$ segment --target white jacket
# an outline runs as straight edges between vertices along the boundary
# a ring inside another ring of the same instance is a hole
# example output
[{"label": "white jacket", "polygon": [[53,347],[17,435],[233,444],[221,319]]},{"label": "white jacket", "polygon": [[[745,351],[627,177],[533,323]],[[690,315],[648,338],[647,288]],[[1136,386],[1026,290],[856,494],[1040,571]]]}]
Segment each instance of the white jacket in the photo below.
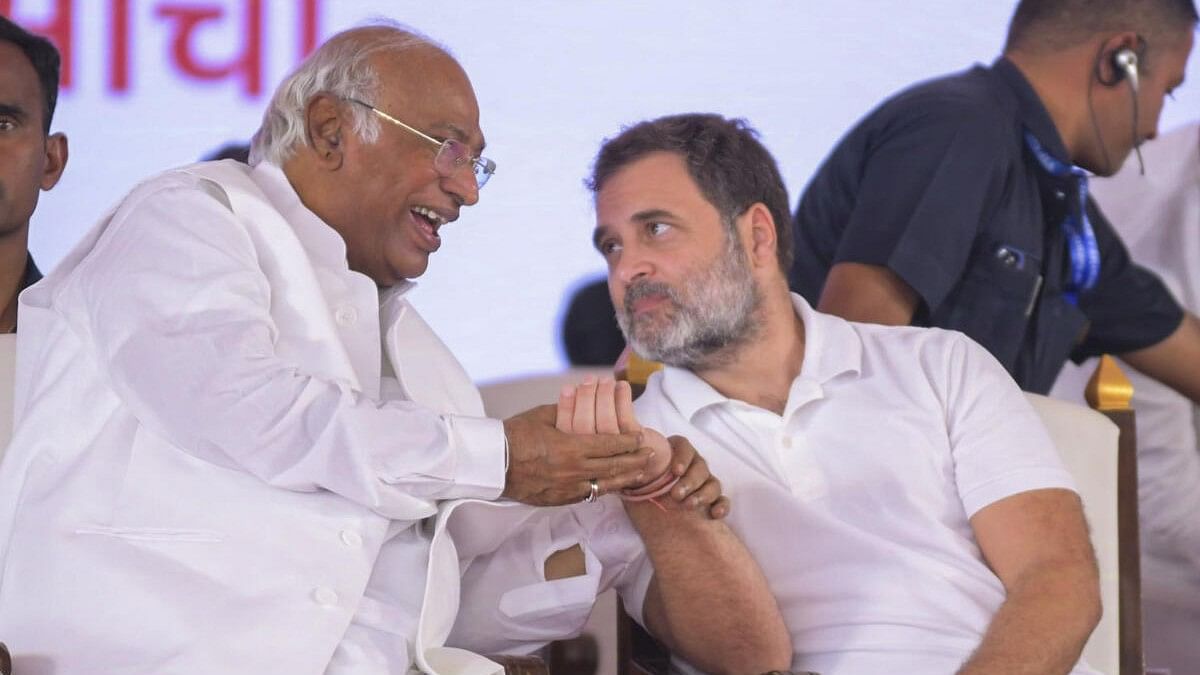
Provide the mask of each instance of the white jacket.
[{"label": "white jacket", "polygon": [[[398,648],[423,668],[488,673],[493,663],[440,649],[457,607],[458,569],[453,543],[417,524],[436,511],[438,499],[498,497],[505,477],[501,423],[483,418],[482,405],[465,372],[396,290],[380,296],[371,280],[347,269],[342,239],[303,206],[278,168],[219,162],[175,170],[141,184],[42,282],[21,297],[14,437],[0,470],[0,636],[15,654],[18,673],[323,673],[354,621],[394,631]],[[433,538],[429,568],[372,570],[389,546],[420,547],[393,558],[423,562]],[[399,379],[399,396],[380,396],[384,349]]]}]

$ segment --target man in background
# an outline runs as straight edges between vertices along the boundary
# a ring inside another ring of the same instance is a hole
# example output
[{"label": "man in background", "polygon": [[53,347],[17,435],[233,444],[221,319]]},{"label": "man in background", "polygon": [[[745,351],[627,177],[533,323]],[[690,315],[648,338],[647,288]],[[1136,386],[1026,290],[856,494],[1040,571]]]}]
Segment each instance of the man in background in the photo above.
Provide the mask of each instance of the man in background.
[{"label": "man in background", "polygon": [[42,276],[28,250],[29,224],[41,191],[53,189],[62,174],[68,158],[67,137],[61,133],[49,133],[58,95],[60,54],[48,40],[24,30],[6,17],[0,16],[0,159],[0,246],[0,333],[11,333],[17,330],[17,295]]},{"label": "man in background", "polygon": [[1045,394],[1068,357],[1078,360],[1103,353],[1120,354],[1137,369],[1200,402],[1200,322],[1182,310],[1158,278],[1135,263],[1087,191],[1087,172],[1111,176],[1135,147],[1155,135],[1164,97],[1183,82],[1198,15],[1193,0],[1020,0],[1013,15],[1003,55],[992,64],[914,86],[881,104],[840,141],[805,189],[795,213],[795,261],[790,273],[790,286],[821,310],[852,320],[897,325],[935,326],[962,331],[990,351],[1026,390]]},{"label": "man in background", "polygon": [[[1143,635],[1147,667],[1169,669],[1174,673],[1194,672],[1200,659],[1200,573],[1200,409],[1192,401],[1144,375],[1132,371],[1133,406],[1137,414],[1139,512],[1142,552]],[[1145,174],[1132,160],[1114,177],[1094,182],[1096,198],[1135,257],[1160,276],[1189,312],[1200,311],[1200,123],[1193,122],[1145,146]],[[1065,368],[1051,394],[1077,401],[1096,365],[1089,362]]]}]

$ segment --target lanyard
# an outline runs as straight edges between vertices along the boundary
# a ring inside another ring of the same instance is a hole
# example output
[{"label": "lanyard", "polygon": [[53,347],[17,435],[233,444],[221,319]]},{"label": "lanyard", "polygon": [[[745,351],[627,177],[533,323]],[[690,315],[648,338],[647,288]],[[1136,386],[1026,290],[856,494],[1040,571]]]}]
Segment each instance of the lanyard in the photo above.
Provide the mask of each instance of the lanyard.
[{"label": "lanyard", "polygon": [[1067,241],[1071,265],[1071,277],[1066,290],[1066,297],[1073,304],[1077,304],[1078,294],[1095,286],[1100,272],[1100,255],[1096,238],[1087,214],[1087,173],[1083,170],[1063,163],[1048,152],[1030,131],[1026,130],[1024,134],[1027,145],[1044,170],[1056,177],[1073,177],[1078,186],[1079,202],[1078,212],[1069,209],[1062,226]]}]

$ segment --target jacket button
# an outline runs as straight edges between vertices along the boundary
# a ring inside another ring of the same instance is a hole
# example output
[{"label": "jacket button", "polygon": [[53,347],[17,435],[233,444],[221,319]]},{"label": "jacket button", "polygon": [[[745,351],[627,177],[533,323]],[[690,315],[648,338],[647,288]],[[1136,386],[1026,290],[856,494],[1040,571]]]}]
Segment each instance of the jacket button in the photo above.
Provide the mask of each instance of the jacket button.
[{"label": "jacket button", "polygon": [[333,589],[326,587],[319,587],[313,590],[312,596],[313,600],[319,605],[325,607],[332,607],[336,605],[338,600],[338,595]]},{"label": "jacket button", "polygon": [[348,547],[355,548],[361,547],[363,543],[363,538],[359,533],[352,530],[342,530],[340,533],[340,538],[343,544]]},{"label": "jacket button", "polygon": [[337,323],[343,326],[349,326],[355,324],[358,318],[358,312],[353,306],[347,305],[343,305],[335,310],[335,319]]}]

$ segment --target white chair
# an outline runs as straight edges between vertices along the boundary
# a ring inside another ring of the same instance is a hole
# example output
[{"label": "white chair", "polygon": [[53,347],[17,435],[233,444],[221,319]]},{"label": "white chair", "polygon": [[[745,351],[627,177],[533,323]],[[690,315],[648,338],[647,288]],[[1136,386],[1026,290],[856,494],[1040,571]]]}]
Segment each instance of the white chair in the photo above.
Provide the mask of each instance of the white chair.
[{"label": "white chair", "polygon": [[580,367],[554,373],[543,373],[487,382],[478,385],[488,417],[503,419],[543,404],[553,404],[557,402],[560,391],[564,385],[580,383],[586,377],[613,377],[613,370],[608,367]]},{"label": "white chair", "polygon": [[1104,415],[1082,406],[1034,394],[1026,394],[1048,429],[1064,463],[1073,476],[1083,504],[1099,566],[1102,605],[1104,610],[1100,623],[1085,646],[1083,656],[1092,667],[1110,675],[1120,674],[1119,569],[1118,503],[1117,497],[1119,428]]},{"label": "white chair", "polygon": [[1,460],[10,440],[12,429],[14,399],[13,394],[16,339],[15,334],[0,334],[0,458]]}]

